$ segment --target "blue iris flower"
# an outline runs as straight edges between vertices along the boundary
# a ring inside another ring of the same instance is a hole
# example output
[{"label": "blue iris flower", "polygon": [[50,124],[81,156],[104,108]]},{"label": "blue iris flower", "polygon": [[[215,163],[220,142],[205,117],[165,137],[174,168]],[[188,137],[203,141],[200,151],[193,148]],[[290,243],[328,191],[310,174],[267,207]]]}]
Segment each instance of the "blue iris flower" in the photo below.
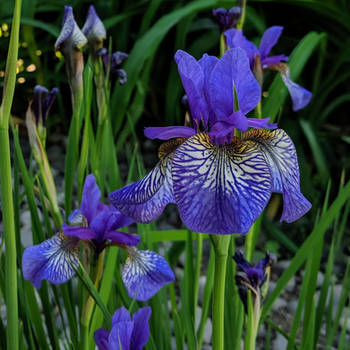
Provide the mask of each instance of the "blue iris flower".
[{"label": "blue iris flower", "polygon": [[283,54],[274,56],[269,56],[270,52],[277,42],[283,30],[283,26],[272,26],[265,31],[260,42],[259,48],[255,46],[255,44],[248,40],[246,38],[241,30],[233,28],[226,31],[225,36],[227,44],[230,48],[234,48],[238,47],[243,49],[246,53],[248,55],[251,69],[256,71],[260,69],[267,70],[277,70],[281,72],[282,79],[288,90],[292,99],[293,105],[293,110],[296,111],[302,109],[311,101],[312,93],[294,82],[290,78],[290,74],[288,65],[282,62],[288,61],[288,57]]},{"label": "blue iris flower", "polygon": [[149,326],[148,322],[152,311],[149,306],[140,309],[136,312],[134,314],[132,318],[127,309],[123,307],[115,311],[112,320],[112,328],[110,332],[105,329],[98,329],[94,334],[95,342],[99,350],[142,350],[149,338]]},{"label": "blue iris flower", "polygon": [[[262,212],[267,204],[272,192],[283,193],[284,205],[281,219],[290,222],[298,219],[310,209],[311,205],[300,191],[299,169],[295,148],[291,139],[282,129],[267,130],[263,128],[275,129],[276,125],[268,123],[268,119],[247,118],[246,114],[257,106],[262,92],[251,71],[248,57],[242,49],[235,48],[228,50],[220,60],[215,57],[205,55],[198,61],[184,51],[177,51],[175,58],[188,100],[194,127],[180,126],[145,128],[145,135],[152,139],[156,138],[164,140],[175,138],[161,146],[159,152],[160,161],[152,171],[142,179],[108,195],[112,204],[124,214],[140,222],[151,222],[159,216],[168,202],[177,204],[182,221],[191,231],[218,234],[247,233],[252,224]],[[240,138],[234,136],[235,129],[243,131]],[[239,109],[235,109],[235,99],[238,100]]]},{"label": "blue iris flower", "polygon": [[122,278],[130,297],[143,301],[152,297],[164,285],[174,280],[174,275],[164,258],[149,250],[137,250],[135,246],[140,242],[139,236],[133,235],[118,231],[119,228],[127,226],[135,221],[129,217],[125,216],[112,206],[108,206],[100,201],[101,194],[93,175],[88,175],[85,181],[80,209],[73,211],[69,218],[71,225],[64,224],[60,233],[38,245],[27,248],[24,252],[22,262],[24,278],[31,281],[35,287],[40,288],[42,279],[47,279],[49,282],[59,284],[67,281],[75,275],[73,266],[77,267],[79,263],[78,256],[79,252],[78,245],[81,240],[91,245],[98,255],[108,245],[116,245],[127,251],[128,257],[122,269]]},{"label": "blue iris flower", "polygon": [[257,298],[261,299],[261,289],[265,282],[267,278],[268,270],[271,266],[277,259],[275,255],[270,253],[266,253],[264,258],[260,259],[256,265],[251,265],[244,257],[243,252],[237,251],[233,257],[237,265],[237,272],[235,278],[238,289],[239,294],[244,306],[246,312],[248,311],[247,302],[247,293],[250,289],[253,293],[253,298]]}]

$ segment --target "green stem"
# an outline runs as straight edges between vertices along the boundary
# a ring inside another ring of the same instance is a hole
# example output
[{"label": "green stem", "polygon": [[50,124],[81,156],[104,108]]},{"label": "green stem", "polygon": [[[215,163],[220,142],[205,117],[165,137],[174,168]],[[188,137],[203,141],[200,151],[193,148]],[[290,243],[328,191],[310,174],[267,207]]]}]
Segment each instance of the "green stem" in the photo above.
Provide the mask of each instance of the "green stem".
[{"label": "green stem", "polygon": [[247,0],[242,0],[242,4],[241,6],[242,12],[241,17],[237,25],[237,29],[243,29],[244,21],[245,23],[246,12],[246,8]]},{"label": "green stem", "polygon": [[21,10],[21,0],[16,0],[13,17],[10,41],[6,67],[3,95],[3,99],[0,108],[0,148],[2,157],[0,163],[0,178],[1,196],[3,215],[3,223],[5,247],[5,285],[6,299],[7,319],[6,336],[8,349],[17,350],[19,346],[18,317],[17,272],[17,265],[16,261],[17,257],[13,199],[12,188],[11,163],[9,136],[9,120],[16,80],[16,69],[18,54],[18,49],[19,33]]},{"label": "green stem", "polygon": [[231,236],[219,236],[211,236],[212,242],[214,246],[215,256],[214,284],[213,297],[212,311],[213,333],[213,350],[224,350],[224,317],[225,295],[226,269],[228,253],[229,243],[230,245]]},{"label": "green stem", "polygon": [[200,274],[201,268],[202,257],[203,245],[203,237],[201,234],[197,234],[197,238],[196,239],[197,243],[196,252],[196,263],[195,268],[194,289],[194,315],[196,315],[196,309],[198,301],[199,283]]},{"label": "green stem", "polygon": [[17,292],[17,268],[16,259],[17,259],[15,230],[14,221],[14,212],[12,190],[11,167],[10,155],[9,136],[8,129],[4,128],[0,128],[0,147],[2,154],[2,158],[0,164],[0,180],[1,184],[2,214],[4,226],[5,254],[6,301],[7,313],[7,349],[18,349],[18,315]]}]

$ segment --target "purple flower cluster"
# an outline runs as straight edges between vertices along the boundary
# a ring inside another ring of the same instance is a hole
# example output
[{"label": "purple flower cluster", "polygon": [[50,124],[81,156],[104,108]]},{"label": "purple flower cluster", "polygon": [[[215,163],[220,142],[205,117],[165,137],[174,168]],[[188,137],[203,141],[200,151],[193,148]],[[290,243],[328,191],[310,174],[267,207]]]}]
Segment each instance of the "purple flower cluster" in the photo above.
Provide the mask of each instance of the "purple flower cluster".
[{"label": "purple flower cluster", "polygon": [[52,283],[59,284],[68,281],[74,274],[79,262],[78,258],[79,254],[78,246],[80,241],[88,243],[98,255],[107,245],[116,245],[124,249],[128,254],[128,258],[122,269],[122,278],[130,297],[144,301],[150,298],[164,285],[174,280],[174,275],[164,258],[149,250],[137,250],[135,246],[140,242],[139,236],[118,231],[119,228],[127,226],[134,222],[131,218],[123,215],[116,209],[112,205],[108,206],[100,201],[101,194],[93,175],[88,175],[85,181],[80,209],[74,211],[69,217],[70,225],[64,224],[60,233],[38,245],[27,248],[23,255],[22,263],[24,278],[31,281],[36,288],[40,288],[42,279],[46,279]]}]

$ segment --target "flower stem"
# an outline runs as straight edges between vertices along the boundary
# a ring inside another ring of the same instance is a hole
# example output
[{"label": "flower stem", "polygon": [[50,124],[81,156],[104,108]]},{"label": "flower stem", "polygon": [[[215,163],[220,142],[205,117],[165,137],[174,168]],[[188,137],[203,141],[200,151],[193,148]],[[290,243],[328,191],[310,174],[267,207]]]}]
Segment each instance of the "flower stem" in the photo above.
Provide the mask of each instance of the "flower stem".
[{"label": "flower stem", "polygon": [[212,312],[213,332],[213,350],[224,350],[224,317],[225,295],[226,269],[228,252],[231,236],[219,236],[210,236],[214,247],[215,255],[214,285],[213,296]]},{"label": "flower stem", "polygon": [[246,15],[246,8],[247,0],[241,0],[240,3],[241,1],[241,6],[242,12],[241,17],[238,23],[237,24],[237,29],[243,29],[243,27]]},{"label": "flower stem", "polygon": [[12,105],[16,79],[16,69],[18,54],[18,49],[19,33],[21,10],[21,0],[16,0],[13,17],[9,48],[7,60],[3,92],[3,99],[0,108],[0,148],[1,152],[0,171],[0,182],[4,238],[5,242],[5,289],[7,317],[6,337],[7,341],[7,348],[13,350],[17,350],[19,346],[18,317],[17,272],[17,261],[16,240],[14,218],[14,210],[12,188],[11,163],[9,136],[9,126],[10,110]]}]

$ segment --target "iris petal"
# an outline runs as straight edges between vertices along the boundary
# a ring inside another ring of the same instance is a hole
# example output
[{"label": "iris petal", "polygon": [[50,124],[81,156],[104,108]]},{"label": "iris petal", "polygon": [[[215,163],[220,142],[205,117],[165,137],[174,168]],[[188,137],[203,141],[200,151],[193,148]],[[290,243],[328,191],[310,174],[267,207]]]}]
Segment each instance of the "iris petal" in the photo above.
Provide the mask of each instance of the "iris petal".
[{"label": "iris petal", "polygon": [[146,301],[159,291],[162,286],[173,281],[174,277],[173,273],[165,259],[159,255],[149,250],[143,251],[138,251],[134,248],[130,253],[122,270],[122,279],[130,297],[140,301]]},{"label": "iris petal", "polygon": [[120,322],[114,323],[111,331],[109,337],[109,349],[118,350],[130,350],[130,345],[133,328],[133,323],[132,321],[126,322],[128,321],[124,321]]},{"label": "iris petal", "polygon": [[134,326],[131,342],[131,346],[132,350],[142,350],[144,346],[147,342],[149,337],[149,326],[148,322],[152,312],[151,307],[147,306],[138,310],[133,316]]},{"label": "iris petal", "polygon": [[109,199],[112,204],[125,215],[129,216],[138,222],[147,223],[151,222],[157,218],[162,212],[166,205],[170,203],[174,203],[171,174],[170,173],[171,160],[170,156],[167,156],[159,162],[153,170],[142,179],[121,189],[109,194]]},{"label": "iris petal", "polygon": [[96,214],[99,209],[99,202],[101,194],[99,187],[97,186],[95,177],[90,173],[86,178],[84,184],[82,197],[80,211],[86,218],[89,224]]},{"label": "iris petal", "polygon": [[209,136],[205,134],[199,134],[192,137],[185,142],[176,150],[173,160],[172,170],[174,194],[182,220],[189,229],[196,232],[219,234],[246,233],[263,210],[271,194],[271,180],[268,166],[263,156],[257,147],[253,145],[245,145],[238,141],[231,145],[226,146],[214,145],[210,142]]},{"label": "iris petal", "polygon": [[290,79],[290,75],[289,68],[285,65],[283,70],[281,70],[281,75],[282,79],[288,90],[292,99],[293,105],[293,111],[297,111],[305,107],[310,101],[312,97],[312,93],[301,86],[297,84]]},{"label": "iris petal", "polygon": [[209,91],[210,101],[212,108],[215,112],[218,120],[224,120],[236,111],[234,109],[235,104],[234,95],[234,88],[236,91],[239,104],[239,110],[245,114],[257,106],[261,96],[261,89],[250,68],[248,59],[246,54],[242,49],[237,47],[226,52],[222,58],[218,62],[213,69],[209,82]]},{"label": "iris petal", "polygon": [[94,339],[96,344],[98,348],[98,350],[109,350],[108,341],[109,333],[107,330],[103,329],[99,329],[94,332]]},{"label": "iris petal", "polygon": [[78,266],[79,262],[75,248],[75,242],[70,238],[65,237],[61,233],[37,245],[26,248],[23,254],[22,261],[22,265],[23,275],[25,279],[31,281],[36,288],[41,288],[41,281],[45,279],[52,283],[57,284],[65,283],[74,276],[75,272],[74,268],[70,265]]},{"label": "iris petal", "polygon": [[191,114],[193,119],[198,125],[202,121],[205,126],[208,120],[208,111],[207,102],[204,95],[204,73],[199,63],[190,55],[182,50],[178,50],[175,55],[175,60],[178,66],[178,70],[185,90],[188,98],[188,102],[190,106]]},{"label": "iris petal", "polygon": [[254,58],[256,54],[260,54],[258,49],[251,41],[247,40],[245,36],[243,34],[242,30],[241,30],[233,28],[228,30],[225,33],[225,37],[227,44],[230,48],[234,48],[239,47],[245,51],[249,59],[250,67],[254,66]]},{"label": "iris petal", "polygon": [[83,34],[90,40],[90,39],[95,40],[102,40],[106,38],[106,30],[102,22],[98,16],[93,5],[92,4],[89,8],[88,13],[85,24],[84,25],[82,29]]},{"label": "iris petal", "polygon": [[261,60],[264,60],[268,55],[273,47],[274,47],[283,31],[283,27],[281,26],[272,26],[265,31],[261,40],[259,48]]},{"label": "iris petal", "polygon": [[168,139],[180,137],[185,137],[187,138],[194,135],[197,132],[192,128],[184,126],[170,126],[168,127],[149,127],[145,128],[144,133],[147,138],[154,139],[168,140]]},{"label": "iris petal", "polygon": [[306,213],[311,208],[311,204],[303,195],[300,190],[300,180],[299,169],[296,151],[293,142],[283,129],[279,129],[269,132],[257,129],[248,131],[242,135],[244,140],[254,142],[260,149],[269,165],[273,183],[273,192],[279,192],[283,194],[283,199],[284,203],[281,221],[292,222],[298,219]]}]

